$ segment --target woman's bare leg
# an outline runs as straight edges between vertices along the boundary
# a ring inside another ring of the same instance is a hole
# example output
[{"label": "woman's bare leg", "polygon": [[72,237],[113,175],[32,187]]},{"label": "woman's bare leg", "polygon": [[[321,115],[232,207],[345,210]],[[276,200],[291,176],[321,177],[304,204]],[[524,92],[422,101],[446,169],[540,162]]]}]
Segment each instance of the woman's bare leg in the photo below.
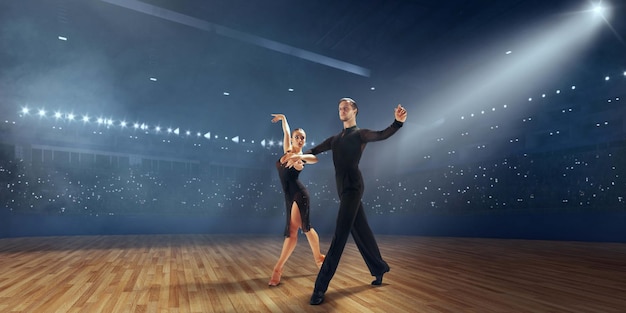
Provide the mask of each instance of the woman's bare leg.
[{"label": "woman's bare leg", "polygon": [[276,286],[280,283],[280,279],[284,265],[287,261],[290,256],[293,252],[296,246],[298,238],[298,233],[297,232],[301,224],[301,220],[298,206],[296,202],[293,202],[291,210],[291,217],[289,229],[289,237],[284,238],[283,246],[280,257],[275,266],[273,270],[273,273],[269,282],[268,285],[272,286]]},{"label": "woman's bare leg", "polygon": [[321,254],[318,233],[312,228],[311,227],[309,231],[305,233],[306,236],[310,246],[313,253],[314,259],[318,268],[321,268],[321,266],[325,257],[325,255]]}]

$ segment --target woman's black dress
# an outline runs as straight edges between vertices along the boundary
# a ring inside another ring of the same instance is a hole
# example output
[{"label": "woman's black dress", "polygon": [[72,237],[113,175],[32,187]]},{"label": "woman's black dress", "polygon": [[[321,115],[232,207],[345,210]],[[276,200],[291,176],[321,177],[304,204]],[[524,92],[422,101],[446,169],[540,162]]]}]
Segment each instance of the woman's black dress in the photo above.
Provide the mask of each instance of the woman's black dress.
[{"label": "woman's black dress", "polygon": [[309,217],[309,195],[307,190],[303,184],[299,180],[300,171],[292,167],[290,168],[286,167],[285,164],[281,164],[280,159],[276,163],[276,167],[279,175],[285,197],[286,211],[286,225],[284,233],[285,237],[289,237],[289,228],[291,217],[291,208],[294,201],[297,203],[301,218],[301,228],[303,232],[308,232],[311,227]]}]

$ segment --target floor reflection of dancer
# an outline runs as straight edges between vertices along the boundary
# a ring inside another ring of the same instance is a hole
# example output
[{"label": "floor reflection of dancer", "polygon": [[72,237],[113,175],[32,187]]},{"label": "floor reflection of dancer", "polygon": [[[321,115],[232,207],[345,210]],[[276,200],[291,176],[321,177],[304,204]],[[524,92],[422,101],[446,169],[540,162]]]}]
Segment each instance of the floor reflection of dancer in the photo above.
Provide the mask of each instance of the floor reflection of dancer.
[{"label": "floor reflection of dancer", "polygon": [[[303,129],[295,129],[291,136],[289,126],[286,117],[282,114],[272,114],[274,123],[281,121],[284,135],[284,145],[283,143],[284,154],[276,163],[285,198],[286,206],[286,225],[284,233],[285,238],[284,240],[281,254],[275,266],[270,280],[268,286],[277,286],[280,282],[281,277],[284,265],[294,250],[296,246],[298,238],[298,229],[302,229],[306,236],[313,253],[314,259],[319,269],[325,257],[320,253],[319,237],[317,233],[310,225],[309,212],[309,195],[307,190],[303,184],[298,179],[300,172],[304,167],[305,163],[313,164],[317,162],[317,158],[313,155],[302,155],[302,149],[306,140],[306,135]],[[292,166],[287,166],[289,158],[295,155],[299,155],[298,160],[289,164]]]},{"label": "floor reflection of dancer", "polygon": [[[335,273],[350,232],[358,248],[367,265],[371,275],[376,277],[371,285],[381,285],[384,274],[390,270],[388,264],[383,260],[373,234],[368,224],[361,200],[364,189],[362,176],[358,166],[364,149],[368,142],[384,140],[391,136],[402,126],[407,117],[407,111],[399,104],[395,109],[394,115],[395,119],[390,126],[381,131],[374,131],[366,129],[359,129],[356,124],[356,117],[358,110],[356,102],[349,98],[344,98],[339,101],[339,116],[344,128],[342,132],[329,138],[309,151],[312,155],[316,155],[325,151],[332,150],[337,189],[340,200],[335,232],[325,259],[316,279],[315,288],[310,300],[310,304],[317,305],[322,303],[330,281]],[[289,161],[291,162],[298,160],[297,156]]]}]

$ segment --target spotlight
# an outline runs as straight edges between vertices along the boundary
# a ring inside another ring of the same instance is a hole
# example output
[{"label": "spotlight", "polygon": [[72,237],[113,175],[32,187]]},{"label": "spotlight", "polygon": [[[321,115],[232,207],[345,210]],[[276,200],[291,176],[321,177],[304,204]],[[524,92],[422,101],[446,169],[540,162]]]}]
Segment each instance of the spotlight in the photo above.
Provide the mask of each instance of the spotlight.
[{"label": "spotlight", "polygon": [[25,115],[29,114],[29,110],[30,111],[27,107],[23,107],[25,108],[22,108],[21,113]]},{"label": "spotlight", "polygon": [[46,113],[47,112],[43,109],[41,109],[38,111],[38,115],[41,117],[45,117]]},{"label": "spotlight", "polygon": [[599,4],[594,4],[592,10],[595,14],[600,16],[604,16],[605,8]]}]

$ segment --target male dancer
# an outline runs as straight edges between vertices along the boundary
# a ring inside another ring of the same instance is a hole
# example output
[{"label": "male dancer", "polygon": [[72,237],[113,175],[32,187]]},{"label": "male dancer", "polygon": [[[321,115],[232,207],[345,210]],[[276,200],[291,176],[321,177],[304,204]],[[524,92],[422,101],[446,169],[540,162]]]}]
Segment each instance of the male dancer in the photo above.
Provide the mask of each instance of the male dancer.
[{"label": "male dancer", "polygon": [[381,131],[374,131],[366,129],[359,129],[356,124],[356,117],[358,110],[356,102],[350,98],[342,98],[339,103],[339,116],[344,128],[342,132],[329,138],[306,153],[315,155],[332,149],[337,189],[340,200],[340,205],[337,218],[335,233],[325,259],[316,279],[315,288],[310,300],[310,305],[320,305],[324,300],[324,295],[332,278],[335,273],[350,232],[358,248],[366,263],[371,274],[376,279],[370,284],[375,285],[381,285],[384,273],[390,270],[388,264],[383,260],[373,234],[368,224],[361,200],[364,189],[363,179],[358,165],[367,142],[384,140],[391,136],[403,125],[407,117],[407,111],[399,104],[395,109],[395,121],[388,127]]}]

